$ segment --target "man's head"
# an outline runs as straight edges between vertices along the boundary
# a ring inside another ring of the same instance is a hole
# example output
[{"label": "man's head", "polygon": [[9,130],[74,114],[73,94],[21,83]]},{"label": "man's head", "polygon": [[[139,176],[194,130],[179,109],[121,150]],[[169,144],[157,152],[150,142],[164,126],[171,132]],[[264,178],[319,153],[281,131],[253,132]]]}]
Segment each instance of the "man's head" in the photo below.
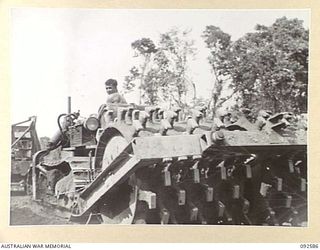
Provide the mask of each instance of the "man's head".
[{"label": "man's head", "polygon": [[108,79],[105,83],[105,87],[107,92],[109,95],[114,93],[118,92],[117,87],[117,81],[114,79]]}]

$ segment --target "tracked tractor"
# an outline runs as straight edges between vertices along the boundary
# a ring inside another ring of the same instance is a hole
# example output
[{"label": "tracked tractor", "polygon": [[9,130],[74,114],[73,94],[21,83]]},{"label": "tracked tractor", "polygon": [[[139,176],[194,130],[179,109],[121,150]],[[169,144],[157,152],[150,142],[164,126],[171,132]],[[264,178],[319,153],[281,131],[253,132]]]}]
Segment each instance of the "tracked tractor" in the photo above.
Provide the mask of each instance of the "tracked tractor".
[{"label": "tracked tractor", "polygon": [[[83,118],[77,113],[61,114],[58,119],[59,133],[52,139],[50,148],[35,153],[33,165],[33,199],[48,202],[69,212],[71,220],[81,223],[134,224],[212,224],[304,226],[307,222],[307,171],[306,126],[300,126],[296,116],[290,113],[272,114],[265,112],[248,121],[248,113],[238,112],[229,113],[225,120],[220,117],[209,117],[207,110],[200,108],[183,112],[178,108],[171,110],[164,110],[160,108],[130,104],[131,105],[105,105],[101,107],[98,114]],[[61,159],[55,162],[45,161],[43,156],[48,156],[57,147],[61,148]]]}]

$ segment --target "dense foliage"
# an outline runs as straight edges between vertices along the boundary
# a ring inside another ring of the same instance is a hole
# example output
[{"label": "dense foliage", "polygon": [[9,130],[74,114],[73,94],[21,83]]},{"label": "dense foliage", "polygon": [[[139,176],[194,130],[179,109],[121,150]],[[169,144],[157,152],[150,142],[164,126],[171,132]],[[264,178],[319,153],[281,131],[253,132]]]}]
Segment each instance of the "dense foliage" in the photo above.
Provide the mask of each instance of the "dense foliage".
[{"label": "dense foliage", "polygon": [[217,77],[214,86],[213,96],[214,104],[219,104],[217,100],[221,95],[221,90],[222,86],[228,84],[232,91],[232,95],[237,94],[240,106],[244,106],[255,110],[266,109],[276,112],[287,110],[298,112],[307,112],[308,62],[308,31],[303,28],[302,21],[295,19],[287,20],[284,16],[269,27],[257,25],[254,32],[245,34],[243,37],[233,42],[230,41],[230,36],[222,31],[218,27],[210,26],[206,27],[203,35],[206,44],[210,51],[209,62],[213,70]]},{"label": "dense foliage", "polygon": [[[248,33],[234,42],[230,35],[224,32],[218,27],[211,25],[206,27],[202,35],[209,52],[208,61],[211,67],[214,78],[212,85],[212,93],[209,105],[213,111],[222,106],[227,100],[232,99],[232,103],[238,107],[245,107],[254,110],[267,109],[275,112],[284,111],[307,112],[308,60],[308,31],[303,26],[301,20],[283,18],[278,19],[270,26],[256,25],[254,32]],[[124,90],[131,91],[137,87],[140,91],[140,102],[148,104],[168,103],[183,108],[190,104],[186,98],[188,92],[193,94],[193,104],[202,99],[196,95],[196,86],[189,75],[190,71],[188,65],[196,53],[193,40],[188,37],[190,31],[180,31],[176,29],[172,29],[160,35],[159,40],[156,44],[150,38],[143,38],[133,42],[132,47],[140,60],[140,64],[132,67],[125,79]]]},{"label": "dense foliage", "polygon": [[[132,67],[127,77],[126,75],[124,87],[126,91],[131,91],[136,86],[140,87],[141,92],[140,96],[144,103],[149,104],[156,104],[160,102],[164,102],[169,103],[170,106],[176,106],[183,107],[187,105],[185,98],[190,86],[195,96],[195,85],[188,76],[188,61],[191,60],[195,52],[192,40],[188,39],[188,31],[181,32],[176,29],[171,29],[171,30],[160,35],[159,41],[157,46],[148,38],[143,38],[132,43],[132,48],[136,50],[136,54],[142,61],[140,65]],[[141,50],[141,44],[143,44],[143,50]]]}]

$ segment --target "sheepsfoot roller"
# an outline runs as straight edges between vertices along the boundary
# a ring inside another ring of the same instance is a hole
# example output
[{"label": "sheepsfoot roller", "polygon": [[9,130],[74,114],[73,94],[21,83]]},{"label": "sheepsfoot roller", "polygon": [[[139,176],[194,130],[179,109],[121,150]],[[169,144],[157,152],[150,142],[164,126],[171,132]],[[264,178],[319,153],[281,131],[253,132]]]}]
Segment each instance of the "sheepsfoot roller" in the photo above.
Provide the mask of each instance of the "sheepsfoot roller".
[{"label": "sheepsfoot roller", "polygon": [[[251,119],[246,112],[233,112],[210,119],[206,109],[197,109],[183,112],[179,109],[165,110],[159,108],[133,105],[101,106],[98,114],[82,120],[78,113],[60,115],[57,122],[60,130],[52,140],[47,149],[34,155],[33,166],[33,198],[54,204],[68,212],[71,220],[81,223],[134,224],[199,224],[297,226],[305,226],[307,222],[307,172],[306,127],[293,114],[285,113],[273,115],[265,111]],[[52,161],[50,154],[59,148],[61,152],[58,161]]]}]

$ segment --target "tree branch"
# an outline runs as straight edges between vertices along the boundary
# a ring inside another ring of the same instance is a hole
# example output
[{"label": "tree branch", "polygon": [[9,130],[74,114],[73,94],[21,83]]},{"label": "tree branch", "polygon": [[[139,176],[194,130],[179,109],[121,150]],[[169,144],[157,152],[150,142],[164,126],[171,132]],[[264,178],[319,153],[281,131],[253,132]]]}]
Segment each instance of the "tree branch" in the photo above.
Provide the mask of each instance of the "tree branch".
[{"label": "tree branch", "polygon": [[239,90],[235,90],[234,92],[225,98],[223,98],[223,100],[219,102],[218,102],[216,106],[220,106],[228,100],[232,98],[235,94],[239,92]]}]

